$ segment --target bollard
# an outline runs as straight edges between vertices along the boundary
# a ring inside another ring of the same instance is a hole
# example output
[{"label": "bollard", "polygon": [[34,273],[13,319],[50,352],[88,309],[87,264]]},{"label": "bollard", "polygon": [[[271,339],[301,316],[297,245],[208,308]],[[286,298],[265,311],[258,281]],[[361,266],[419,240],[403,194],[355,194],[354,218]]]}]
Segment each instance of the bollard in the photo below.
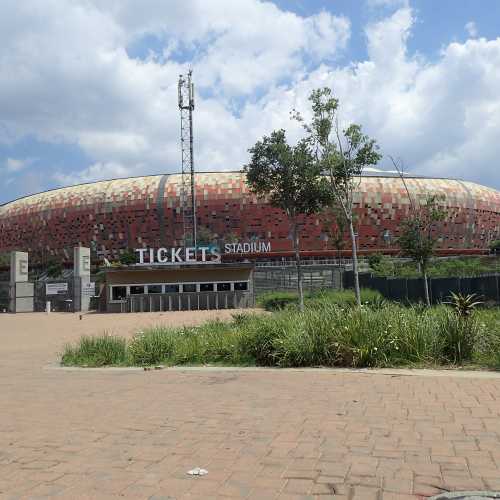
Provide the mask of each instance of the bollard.
[{"label": "bollard", "polygon": [[51,303],[52,302],[48,301],[46,303],[46,312],[48,315],[51,311]]}]

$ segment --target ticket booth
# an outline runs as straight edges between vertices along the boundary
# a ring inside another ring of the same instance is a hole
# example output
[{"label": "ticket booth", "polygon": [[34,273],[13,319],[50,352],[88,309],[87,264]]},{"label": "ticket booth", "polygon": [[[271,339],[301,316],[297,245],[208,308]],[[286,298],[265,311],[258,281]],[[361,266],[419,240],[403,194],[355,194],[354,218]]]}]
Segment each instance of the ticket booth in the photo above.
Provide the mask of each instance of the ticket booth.
[{"label": "ticket booth", "polygon": [[166,266],[157,265],[143,266],[126,266],[105,269],[105,282],[102,297],[101,310],[109,312],[143,312],[193,310],[211,310],[254,307],[253,278],[253,263],[207,263],[173,264]]}]

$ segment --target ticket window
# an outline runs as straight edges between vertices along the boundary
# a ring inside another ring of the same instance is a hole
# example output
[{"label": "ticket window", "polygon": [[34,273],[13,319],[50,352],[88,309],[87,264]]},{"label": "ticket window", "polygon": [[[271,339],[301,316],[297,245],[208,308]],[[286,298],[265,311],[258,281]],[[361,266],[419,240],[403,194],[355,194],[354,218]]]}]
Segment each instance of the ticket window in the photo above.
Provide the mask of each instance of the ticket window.
[{"label": "ticket window", "polygon": [[127,296],[127,287],[125,286],[113,286],[112,288],[111,299],[114,301],[118,301],[125,300]]}]

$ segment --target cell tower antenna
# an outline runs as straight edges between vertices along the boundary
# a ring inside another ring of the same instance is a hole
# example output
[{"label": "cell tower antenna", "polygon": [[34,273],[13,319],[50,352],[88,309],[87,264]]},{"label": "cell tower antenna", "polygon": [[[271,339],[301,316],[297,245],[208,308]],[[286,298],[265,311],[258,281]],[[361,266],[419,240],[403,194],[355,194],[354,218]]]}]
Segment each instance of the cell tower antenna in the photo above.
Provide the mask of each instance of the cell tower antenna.
[{"label": "cell tower antenna", "polygon": [[193,122],[194,100],[194,85],[192,81],[192,70],[188,70],[187,76],[180,75],[178,85],[178,101],[181,119],[181,140],[182,162],[182,173],[180,197],[183,223],[183,247],[196,247],[197,243],[195,179],[193,147]]}]

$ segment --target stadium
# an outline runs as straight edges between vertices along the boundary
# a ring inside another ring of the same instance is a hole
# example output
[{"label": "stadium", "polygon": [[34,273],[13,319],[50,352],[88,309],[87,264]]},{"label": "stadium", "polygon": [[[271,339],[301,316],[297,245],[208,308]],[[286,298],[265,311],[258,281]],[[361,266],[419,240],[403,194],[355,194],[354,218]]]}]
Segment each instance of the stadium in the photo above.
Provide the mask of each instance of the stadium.
[{"label": "stadium", "polygon": [[[0,206],[0,252],[19,250],[29,252],[32,263],[51,259],[68,263],[72,261],[74,246],[84,246],[92,249],[92,259],[97,263],[104,258],[115,261],[126,249],[170,247],[182,246],[183,230],[180,198],[181,174],[169,174],[103,181],[56,189],[18,199]],[[282,259],[293,255],[289,224],[284,212],[255,197],[249,190],[242,172],[196,173],[195,180],[199,243],[220,247],[229,244],[230,252],[223,254],[223,260],[238,259],[245,244],[245,259]],[[434,228],[439,238],[438,253],[452,255],[484,253],[492,240],[500,238],[500,192],[474,183],[459,180],[416,177],[406,177],[406,185],[413,199],[422,201],[432,194],[442,195],[447,217]],[[401,223],[409,214],[410,204],[404,183],[397,175],[377,174],[362,177],[355,200],[359,253],[398,253],[397,240]],[[344,245],[335,238],[336,222],[327,212],[303,219],[300,240],[304,257],[324,258],[349,253],[348,233],[343,235]]]}]

